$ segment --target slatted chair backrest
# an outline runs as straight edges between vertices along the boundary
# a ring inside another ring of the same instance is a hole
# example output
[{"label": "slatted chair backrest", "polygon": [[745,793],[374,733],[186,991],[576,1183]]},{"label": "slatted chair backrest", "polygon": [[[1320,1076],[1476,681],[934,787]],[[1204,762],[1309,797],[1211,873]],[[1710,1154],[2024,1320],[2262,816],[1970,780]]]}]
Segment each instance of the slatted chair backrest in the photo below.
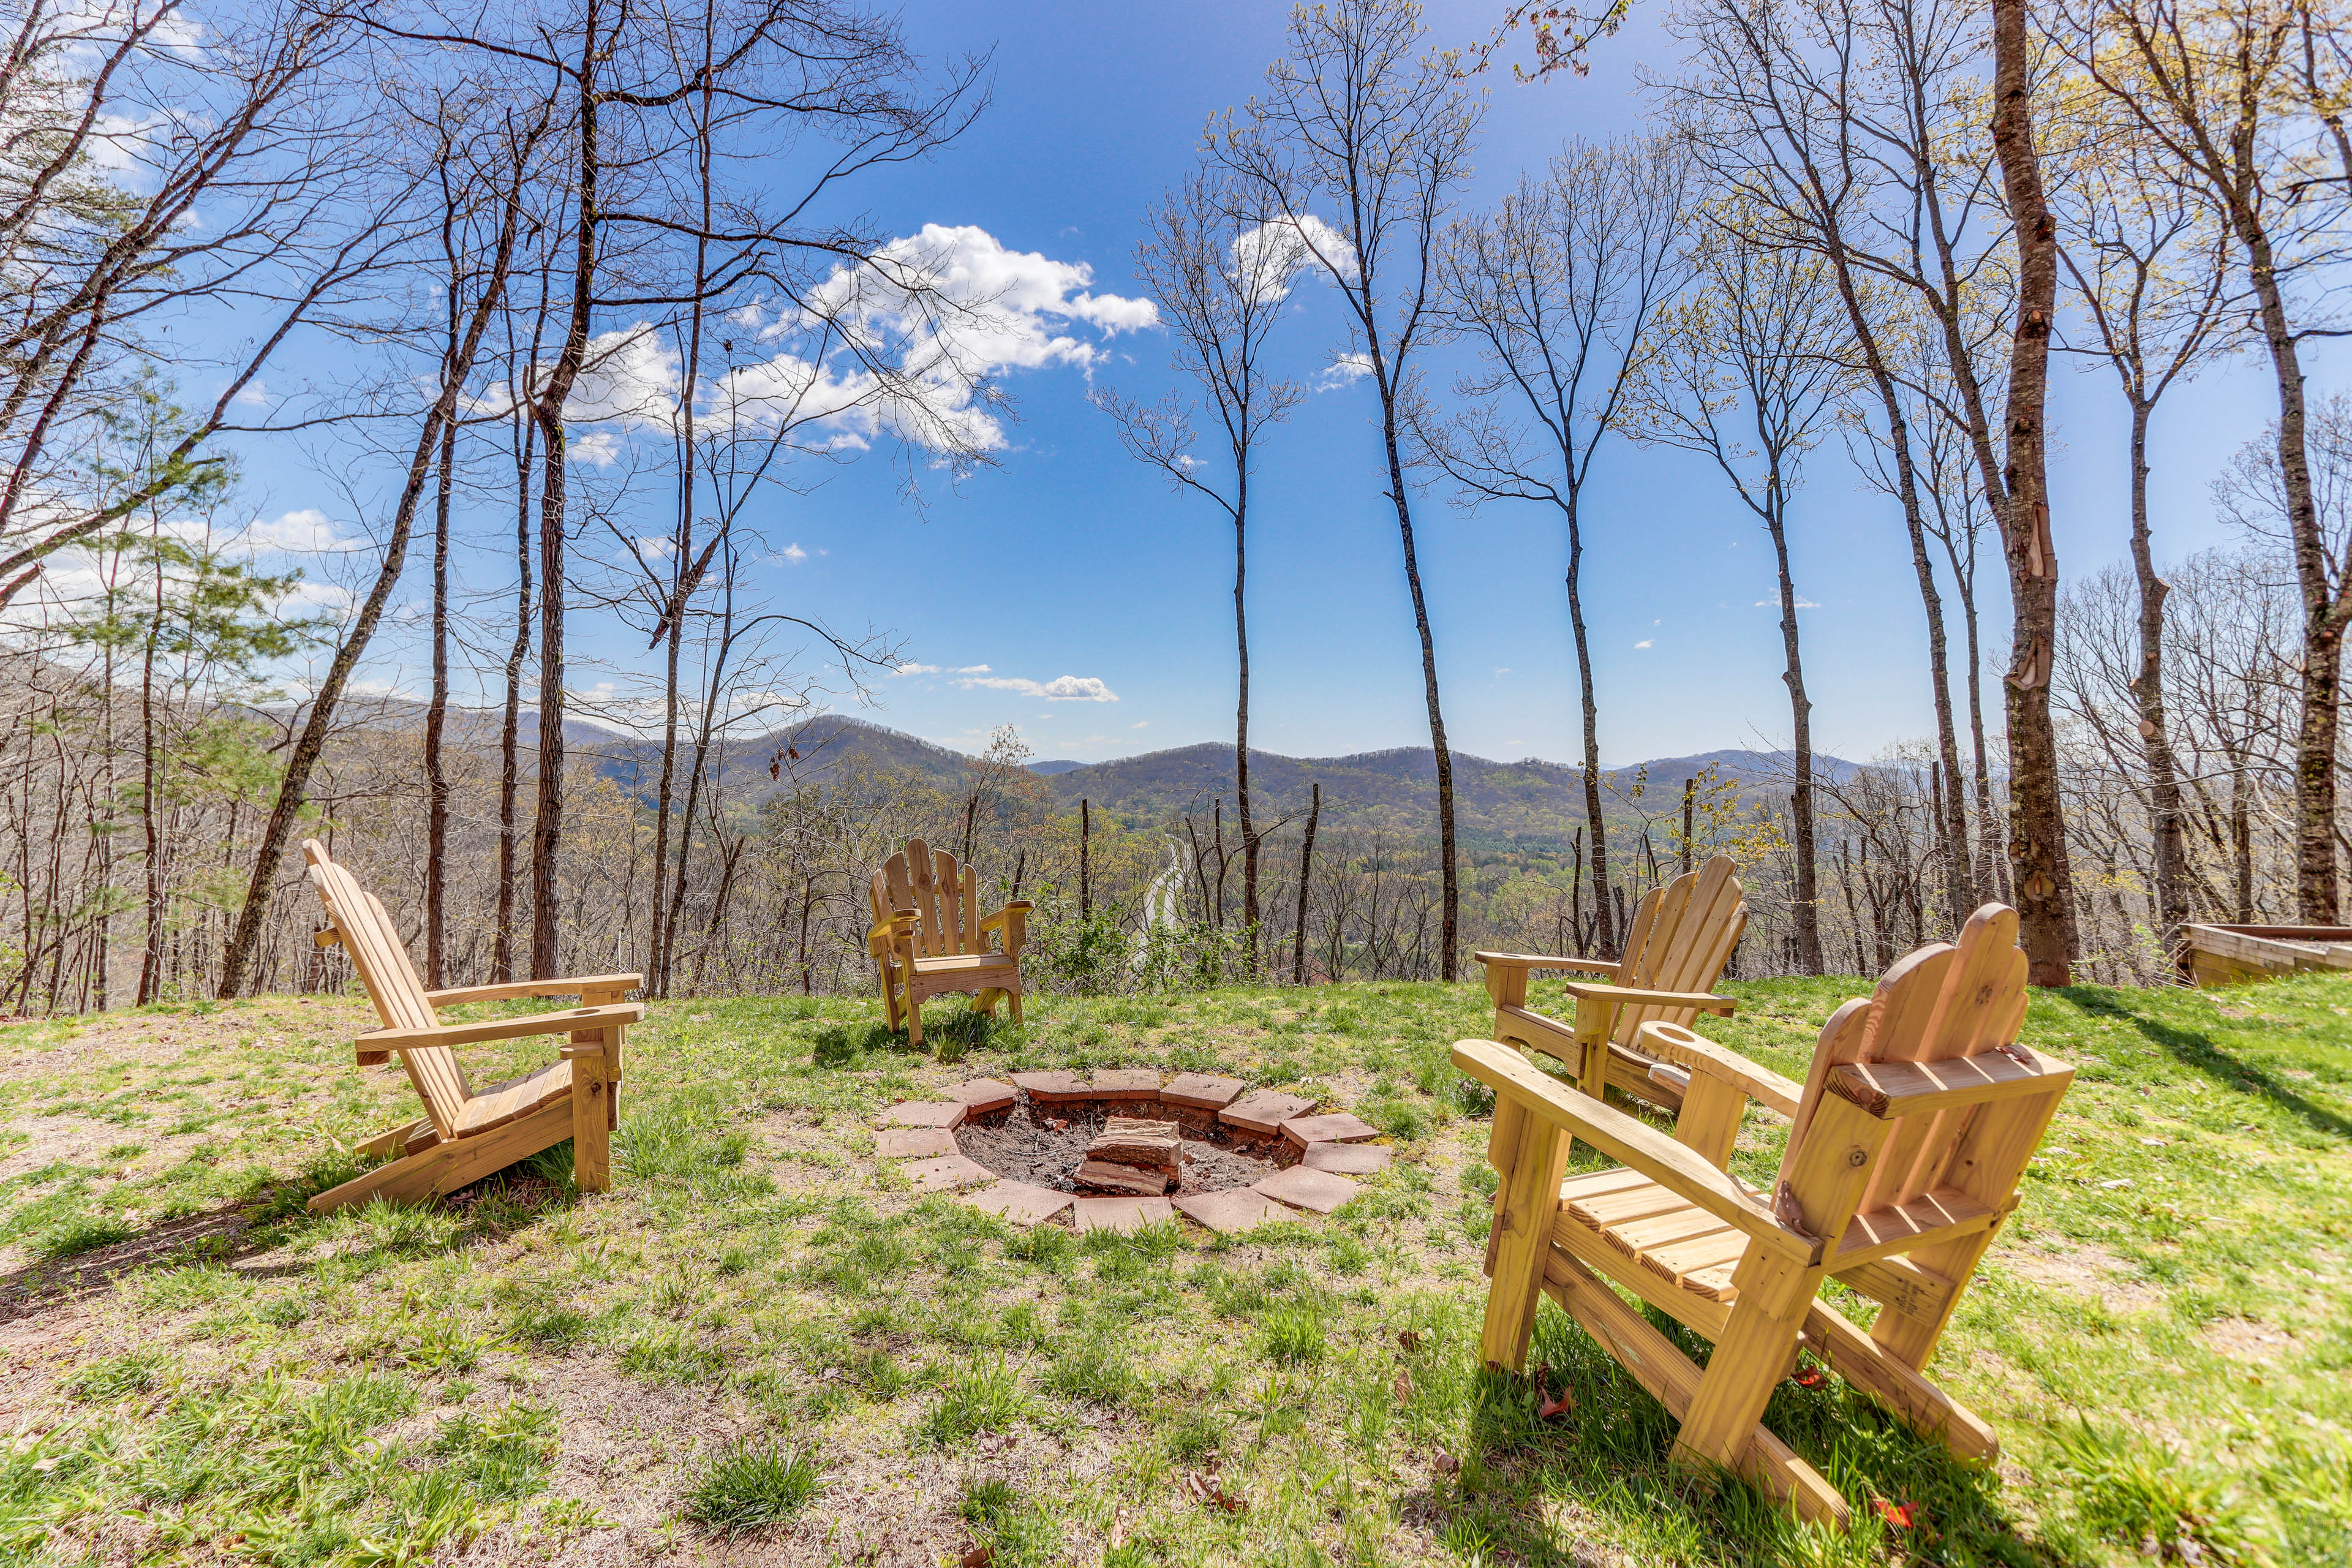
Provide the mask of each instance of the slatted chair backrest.
[{"label": "slatted chair backrest", "polygon": [[[1933,943],[1913,952],[1888,970],[1871,997],[1850,1000],[1824,1025],[1781,1163],[1789,1173],[1835,1068],[1841,1065],[1945,1061],[1995,1053],[2027,1056],[2016,1046],[2027,1009],[2027,958],[2015,943],[2019,921],[2015,910],[1997,904],[1982,907],[1965,925],[1958,944]],[[1901,1116],[1891,1123],[1871,1179],[1854,1209],[1861,1215],[1905,1204],[1947,1184],[1995,1208],[2006,1202],[2055,1101],[2021,1098]]]},{"label": "slatted chair backrest", "polygon": [[[438,1026],[437,1016],[384,907],[314,839],[303,843],[310,879],[386,1028],[430,1028]],[[471,1085],[451,1048],[437,1046],[405,1048],[400,1053],[413,1084],[442,1137],[452,1137],[460,1113],[472,1096]]]},{"label": "slatted chair backrest", "polygon": [[[1642,900],[1632,922],[1615,983],[1629,987],[1693,993],[1712,991],[1744,931],[1748,910],[1734,861],[1727,855],[1717,855]],[[1632,1046],[1642,1025],[1655,1020],[1687,1026],[1696,1018],[1696,1009],[1658,1006],[1628,1006],[1620,1010],[1612,1037],[1617,1044]]]},{"label": "slatted chair backrest", "polygon": [[[979,927],[977,879],[947,851],[931,849],[922,839],[910,839],[903,851],[890,858],[874,879],[877,924],[897,910],[913,910],[918,917],[914,941],[917,957],[942,957],[978,952],[986,946]],[[888,908],[880,907],[879,900],[887,898]]]}]

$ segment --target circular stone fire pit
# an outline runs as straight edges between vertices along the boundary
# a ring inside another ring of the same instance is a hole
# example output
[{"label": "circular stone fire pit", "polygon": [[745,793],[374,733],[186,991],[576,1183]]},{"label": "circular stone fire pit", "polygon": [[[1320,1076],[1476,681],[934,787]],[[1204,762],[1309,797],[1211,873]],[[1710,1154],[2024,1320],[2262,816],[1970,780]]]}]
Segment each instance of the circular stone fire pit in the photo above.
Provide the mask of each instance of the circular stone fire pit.
[{"label": "circular stone fire pit", "polygon": [[1349,1113],[1320,1114],[1307,1097],[1250,1088],[1239,1079],[1186,1073],[1166,1082],[1151,1069],[1117,1069],[1082,1077],[1067,1070],[1014,1074],[1009,1082],[980,1078],[950,1088],[942,1100],[891,1106],[877,1152],[908,1161],[902,1171],[919,1190],[955,1189],[960,1198],[1022,1225],[1069,1215],[1078,1229],[1130,1229],[1184,1215],[1215,1231],[1240,1232],[1297,1210],[1328,1214],[1356,1193],[1355,1176],[1382,1169],[1391,1152],[1370,1142],[1378,1131]]}]

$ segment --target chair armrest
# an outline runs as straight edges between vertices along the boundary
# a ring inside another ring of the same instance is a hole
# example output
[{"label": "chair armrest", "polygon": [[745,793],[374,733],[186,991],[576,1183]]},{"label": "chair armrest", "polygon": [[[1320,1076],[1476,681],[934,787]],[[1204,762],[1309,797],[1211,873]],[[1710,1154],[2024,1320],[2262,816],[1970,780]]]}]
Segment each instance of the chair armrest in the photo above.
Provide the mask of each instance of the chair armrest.
[{"label": "chair armrest", "polygon": [[1736,1009],[1736,999],[1707,993],[1686,993],[1649,990],[1594,982],[1570,981],[1564,983],[1568,994],[1580,1000],[1594,1000],[1618,1005],[1689,1007],[1701,1011],[1729,1016]]},{"label": "chair armrest", "polygon": [[1691,1149],[1645,1123],[1549,1077],[1515,1051],[1495,1041],[1457,1040],[1451,1056],[1455,1066],[1521,1106],[1528,1114],[1588,1142],[1790,1259],[1808,1268],[1819,1260],[1822,1242],[1781,1222],[1767,1204]]},{"label": "chair armrest", "polygon": [[1477,961],[1491,968],[1567,970],[1584,972],[1615,972],[1622,968],[1622,961],[1480,951],[1473,954]]},{"label": "chair armrest", "polygon": [[895,911],[887,920],[877,923],[870,927],[866,937],[870,949],[876,943],[892,944],[900,937],[911,932],[918,917],[913,910]]},{"label": "chair armrest", "polygon": [[427,1002],[436,1007],[488,1001],[568,995],[585,995],[593,993],[625,992],[641,987],[644,976],[635,973],[595,976],[532,980],[438,990],[425,993]]},{"label": "chair armrest", "polygon": [[1697,1035],[1684,1026],[1654,1019],[1640,1026],[1633,1043],[1637,1049],[1724,1082],[1793,1121],[1802,1096],[1802,1086]]},{"label": "chair armrest", "polygon": [[640,1021],[646,1013],[642,1003],[619,1003],[476,1023],[416,1029],[381,1029],[364,1032],[356,1037],[362,1051],[382,1051],[436,1046],[452,1046],[621,1026]]},{"label": "chair armrest", "polygon": [[1024,915],[1034,908],[1033,900],[1013,900],[994,912],[984,917],[980,921],[978,930],[982,933],[1002,928],[1006,922],[1007,917],[1014,911],[1018,911]]}]

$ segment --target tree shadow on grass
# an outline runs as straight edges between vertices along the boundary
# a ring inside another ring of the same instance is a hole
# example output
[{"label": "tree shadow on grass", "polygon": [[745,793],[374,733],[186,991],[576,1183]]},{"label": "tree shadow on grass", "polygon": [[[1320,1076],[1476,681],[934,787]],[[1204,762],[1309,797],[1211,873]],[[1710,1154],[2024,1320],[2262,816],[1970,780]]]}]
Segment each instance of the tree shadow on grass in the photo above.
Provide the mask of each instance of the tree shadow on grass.
[{"label": "tree shadow on grass", "polygon": [[[1663,1406],[1565,1315],[1539,1310],[1528,1377],[1477,1373],[1471,1386],[1470,1443],[1484,1458],[1475,1484],[1466,1466],[1451,1503],[1493,1524],[1492,1542],[1536,1560],[1557,1560],[1547,1503],[1563,1490],[1614,1526],[1612,1532],[1643,1561],[1644,1548],[1676,1560],[1714,1551],[1727,1560],[1760,1563],[1817,1560],[1787,1511],[1735,1478],[1678,1470],[1669,1458],[1678,1427]],[[2048,1544],[2022,1538],[1995,1468],[1959,1460],[1940,1444],[1920,1436],[1808,1359],[1798,1380],[1777,1384],[1763,1423],[1830,1479],[1853,1507],[1855,1533],[1925,1560],[2032,1565],[2063,1563]],[[1654,1309],[1643,1315],[1699,1363],[1712,1347]],[[1563,1399],[1549,1419],[1540,1415],[1542,1394]],[[1878,1561],[1867,1539],[1853,1559]]]},{"label": "tree shadow on grass", "polygon": [[2061,992],[2089,1015],[2126,1023],[2145,1038],[2165,1049],[2177,1061],[2231,1089],[2261,1098],[2315,1131],[2337,1140],[2352,1141],[2352,1121],[2299,1092],[2269,1071],[2223,1049],[2203,1032],[2169,1024],[2135,1011],[2105,988],[2070,987]]},{"label": "tree shadow on grass", "polygon": [[[257,1282],[304,1271],[308,1263],[254,1261],[283,1247],[297,1230],[326,1219],[307,1214],[307,1199],[357,1174],[369,1163],[344,1154],[318,1161],[296,1177],[208,1212],[156,1222],[123,1239],[68,1256],[40,1258],[0,1276],[0,1325],[51,1312],[110,1291],[125,1279],[142,1272],[209,1263],[220,1264]],[[559,1180],[546,1173],[546,1156],[565,1149],[562,1145],[502,1169],[433,1201],[430,1205],[459,1215],[458,1243],[498,1240],[545,1212],[577,1201],[566,1173]]]},{"label": "tree shadow on grass", "polygon": [[985,1047],[1016,1028],[1003,1016],[961,1009],[940,1009],[924,1020],[924,1041],[919,1048],[911,1045],[907,1030],[893,1030],[881,1020],[861,1025],[843,1023],[826,1024],[817,1031],[812,1048],[812,1061],[820,1068],[841,1068],[852,1065],[861,1053],[929,1054],[943,1064],[954,1064],[974,1048]]}]

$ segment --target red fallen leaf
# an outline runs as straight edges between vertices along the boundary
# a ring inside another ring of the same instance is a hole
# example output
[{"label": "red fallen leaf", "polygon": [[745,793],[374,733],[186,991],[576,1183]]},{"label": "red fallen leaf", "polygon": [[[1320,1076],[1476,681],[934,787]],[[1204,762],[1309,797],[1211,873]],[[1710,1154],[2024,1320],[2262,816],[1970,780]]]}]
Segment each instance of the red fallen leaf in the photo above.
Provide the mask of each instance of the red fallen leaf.
[{"label": "red fallen leaf", "polygon": [[1067,1131],[1068,1123],[1066,1120],[1048,1118],[1045,1124],[1049,1130],[1056,1131]]},{"label": "red fallen leaf", "polygon": [[1817,1367],[1807,1366],[1801,1369],[1794,1374],[1793,1380],[1799,1386],[1809,1389],[1822,1386],[1825,1381],[1825,1374]]},{"label": "red fallen leaf", "polygon": [[1423,1336],[1420,1331],[1412,1330],[1401,1331],[1397,1337],[1401,1348],[1407,1353],[1417,1352],[1423,1342]]},{"label": "red fallen leaf", "polygon": [[988,1568],[993,1559],[993,1546],[982,1544],[974,1546],[963,1553],[960,1561],[960,1568]]},{"label": "red fallen leaf", "polygon": [[1538,1408],[1538,1419],[1549,1420],[1573,1408],[1575,1402],[1571,1394],[1564,1390],[1559,1396],[1544,1398]]},{"label": "red fallen leaf", "polygon": [[1873,1500],[1875,1510],[1882,1519],[1897,1529],[1907,1530],[1914,1528],[1919,1506],[1915,1502],[1907,1502],[1898,1506],[1881,1499]]},{"label": "red fallen leaf", "polygon": [[1451,1454],[1440,1453],[1434,1461],[1437,1471],[1450,1476],[1459,1473],[1460,1468],[1460,1460]]}]

